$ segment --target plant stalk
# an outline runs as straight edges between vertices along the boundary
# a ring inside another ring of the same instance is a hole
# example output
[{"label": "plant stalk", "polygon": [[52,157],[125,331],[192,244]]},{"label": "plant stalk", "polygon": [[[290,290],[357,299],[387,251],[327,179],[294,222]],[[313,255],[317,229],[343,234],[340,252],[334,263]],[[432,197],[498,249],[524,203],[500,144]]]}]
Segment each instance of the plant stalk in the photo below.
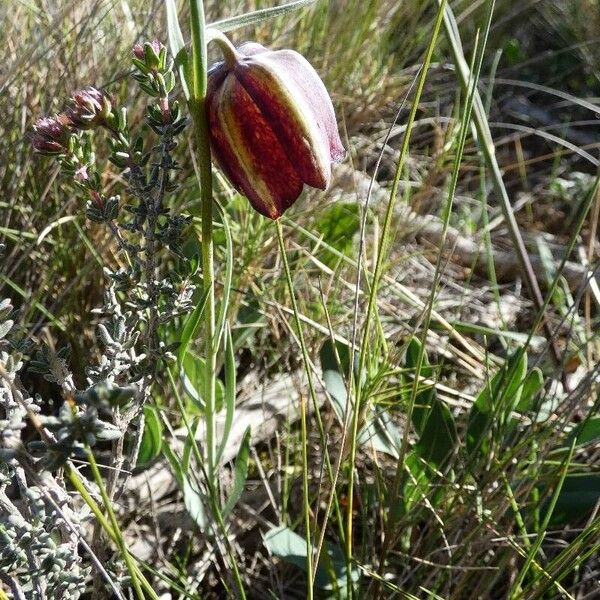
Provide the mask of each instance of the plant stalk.
[{"label": "plant stalk", "polygon": [[[302,452],[303,470],[303,495],[304,515],[306,534],[306,547],[307,559],[306,563],[307,577],[307,600],[313,600],[313,563],[311,533],[308,469],[306,410],[306,400],[301,397]],[[280,252],[291,299],[297,330],[307,376],[309,389],[311,397],[315,399],[315,391],[313,386],[309,359],[299,315],[289,264],[287,258],[281,223],[278,218],[275,223]],[[314,408],[318,410],[316,403]]]},{"label": "plant stalk", "polygon": [[216,359],[214,340],[215,336],[215,317],[213,219],[212,174],[208,123],[205,109],[207,85],[207,56],[203,0],[190,0],[192,51],[192,66],[189,107],[193,119],[199,167],[201,202],[201,235],[203,282],[207,297],[206,307],[204,312],[205,360],[204,393],[206,428],[206,459],[208,475],[213,485],[217,485],[215,474],[216,470],[215,459],[216,451],[215,428],[215,381]]},{"label": "plant stalk", "polygon": [[401,177],[407,157],[412,130],[426,78],[432,58],[434,49],[442,23],[446,0],[441,0],[441,5],[438,11],[430,40],[419,76],[415,93],[405,132],[386,211],[375,264],[364,322],[359,360],[356,394],[356,398],[352,416],[350,444],[348,495],[346,533],[346,554],[348,558],[352,557],[353,503],[354,487],[354,474],[359,422],[359,417],[364,404],[368,399],[361,396],[361,379],[366,367],[371,327],[371,322],[374,318],[374,312],[380,282],[383,276],[383,270],[390,241],[390,234],[393,214]]}]

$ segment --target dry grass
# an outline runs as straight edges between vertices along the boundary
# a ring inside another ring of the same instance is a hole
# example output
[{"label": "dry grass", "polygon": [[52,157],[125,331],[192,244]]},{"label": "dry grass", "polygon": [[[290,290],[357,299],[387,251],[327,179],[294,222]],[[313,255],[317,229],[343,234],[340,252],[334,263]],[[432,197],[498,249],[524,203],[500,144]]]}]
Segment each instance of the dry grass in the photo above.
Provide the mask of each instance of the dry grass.
[{"label": "dry grass", "polygon": [[[470,408],[499,365],[527,338],[536,315],[514,266],[500,267],[514,252],[474,138],[468,138],[450,222],[454,236],[444,250],[443,269],[430,329],[424,333],[422,323],[436,273],[440,231],[464,105],[445,40],[441,39],[418,115],[393,226],[395,236],[377,301],[376,326],[382,334],[364,384],[369,391],[370,415],[386,413],[401,431],[410,426],[406,414],[415,367],[404,356],[411,337],[424,337],[431,366],[425,368],[423,389],[434,389],[457,423],[458,441],[449,460],[429,473],[420,496],[405,480],[425,472],[409,468],[401,475],[404,495],[394,507],[389,505],[397,460],[364,444],[357,461],[354,571],[363,576],[354,597],[409,598],[592,598],[597,591],[598,559],[585,553],[598,548],[600,527],[592,511],[543,524],[545,510],[558,482],[570,430],[596,410],[598,297],[585,284],[586,255],[594,266],[598,252],[594,221],[587,220],[568,259],[576,272],[570,285],[561,280],[547,308],[563,356],[561,365],[554,364],[539,329],[528,352],[529,368],[540,366],[545,377],[539,400],[558,398],[548,417],[536,422],[526,410],[509,423],[492,423],[490,447],[484,455],[466,451]],[[119,260],[102,230],[84,220],[77,192],[58,178],[53,165],[31,153],[28,136],[35,117],[59,110],[71,91],[89,84],[105,86],[141,120],[142,110],[125,82],[131,43],[164,34],[162,2],[70,1],[0,7],[0,45],[5,49],[0,78],[0,240],[9,246],[0,270],[2,293],[13,297],[19,321],[35,339],[73,346],[73,369],[81,380],[103,287],[102,263]],[[382,142],[413,79],[429,37],[436,4],[427,0],[320,2],[308,10],[233,34],[234,40],[252,39],[303,51],[323,75],[335,101],[350,154],[328,195],[302,199],[285,222],[297,294],[319,380],[318,350],[332,332],[339,339],[351,340],[359,219],[374,166],[382,153],[369,211],[365,269],[371,269],[408,111],[402,112],[396,132],[383,149]],[[587,147],[577,134],[597,135],[595,126],[564,125],[597,117],[574,101],[510,83],[508,79],[533,82],[590,99],[598,94],[598,58],[593,42],[600,15],[593,1],[543,1],[498,3],[480,86],[484,98],[489,94],[490,121],[507,188],[542,285],[547,289],[584,209],[598,168],[580,150],[597,157],[597,143]],[[237,339],[239,404],[256,403],[255,420],[261,421],[270,406],[263,398],[275,389],[280,399],[283,374],[293,374],[285,387],[305,393],[283,274],[273,230],[238,198],[229,203],[235,251],[231,317]],[[234,549],[250,598],[305,598],[306,578],[298,566],[269,556],[262,539],[271,526],[286,524],[303,536],[300,478],[300,436],[293,419],[283,411],[277,432],[259,441],[241,502],[230,525]],[[165,460],[134,481],[147,489],[127,492],[118,505],[128,541],[136,553],[195,597],[225,597],[230,568],[219,541],[197,533]],[[310,436],[312,514],[319,525],[330,488],[323,465],[323,446],[313,421]],[[468,59],[485,10],[484,2],[453,2]],[[342,429],[326,385],[318,386],[332,458],[338,455]],[[192,212],[198,203],[191,151],[182,143],[183,182],[177,203]],[[598,442],[576,448],[568,470],[597,476]],[[237,14],[263,3],[207,3],[210,21]],[[156,399],[177,429],[181,424],[167,385],[159,381]],[[540,536],[545,538],[521,587],[514,587],[525,558]],[[342,470],[337,496],[343,512],[348,472]],[[333,519],[325,537],[333,547],[340,542]],[[385,528],[391,511],[399,513],[392,532]],[[116,174],[108,165],[103,176],[116,185]],[[565,71],[556,70],[553,60],[563,56]],[[577,497],[563,510],[578,512]],[[358,302],[363,316],[368,288]],[[411,430],[410,449],[419,436]],[[542,138],[542,127],[556,138]],[[411,488],[418,500],[408,503]]]}]

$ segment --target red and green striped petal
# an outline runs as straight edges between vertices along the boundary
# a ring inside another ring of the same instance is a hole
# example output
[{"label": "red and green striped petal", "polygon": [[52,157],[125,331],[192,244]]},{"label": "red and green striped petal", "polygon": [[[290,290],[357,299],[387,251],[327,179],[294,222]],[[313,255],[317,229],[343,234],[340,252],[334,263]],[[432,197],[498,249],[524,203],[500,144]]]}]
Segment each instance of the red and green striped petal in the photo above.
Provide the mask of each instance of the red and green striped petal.
[{"label": "red and green striped petal", "polygon": [[216,159],[230,181],[247,197],[258,212],[272,219],[277,219],[298,197],[302,191],[303,183],[289,159],[277,137],[259,109],[235,77],[227,75],[210,104],[209,113],[212,146]]},{"label": "red and green striped petal", "polygon": [[270,51],[256,43],[247,43],[238,48],[239,60],[231,67],[222,62],[209,71],[207,103],[212,148],[219,165],[235,187],[245,194],[258,212],[275,220],[300,196],[304,184],[325,190],[331,179],[331,163],[341,160],[345,154],[338,132],[332,103],[323,84],[310,64],[299,54],[289,50]]}]

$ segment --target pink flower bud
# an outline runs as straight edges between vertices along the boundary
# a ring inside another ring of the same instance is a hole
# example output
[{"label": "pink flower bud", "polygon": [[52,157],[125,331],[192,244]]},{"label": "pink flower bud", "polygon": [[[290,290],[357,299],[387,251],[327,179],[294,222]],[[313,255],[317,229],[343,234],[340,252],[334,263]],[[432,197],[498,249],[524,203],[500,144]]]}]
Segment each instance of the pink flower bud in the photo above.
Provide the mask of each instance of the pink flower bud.
[{"label": "pink flower bud", "polygon": [[137,43],[133,46],[132,51],[134,56],[140,60],[144,60],[144,48],[142,44]]},{"label": "pink flower bud", "polygon": [[75,92],[71,98],[71,106],[67,109],[65,113],[74,129],[87,130],[106,123],[106,119],[110,115],[112,107],[110,99],[104,92],[92,87]]},{"label": "pink flower bud", "polygon": [[34,126],[34,133],[32,139],[32,144],[35,150],[41,153],[52,155],[65,153],[67,150],[71,133],[68,126],[69,122],[64,114],[60,114],[54,117],[43,117],[38,119]]},{"label": "pink flower bud", "polygon": [[258,212],[272,219],[277,219],[293,204],[300,194],[304,184],[323,190],[328,187],[331,177],[331,163],[341,161],[346,154],[339,135],[332,103],[325,87],[315,70],[304,57],[292,50],[271,51],[256,43],[246,43],[239,47],[236,53],[210,70],[208,77],[207,107],[212,151],[218,163],[233,185],[245,195]]}]

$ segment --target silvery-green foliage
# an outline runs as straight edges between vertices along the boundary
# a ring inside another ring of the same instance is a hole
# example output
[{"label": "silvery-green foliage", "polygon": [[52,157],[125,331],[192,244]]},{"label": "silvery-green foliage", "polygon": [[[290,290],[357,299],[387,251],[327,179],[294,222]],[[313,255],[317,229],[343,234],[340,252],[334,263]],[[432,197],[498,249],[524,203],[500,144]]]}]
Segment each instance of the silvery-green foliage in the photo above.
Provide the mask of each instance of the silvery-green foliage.
[{"label": "silvery-green foliage", "polygon": [[143,353],[138,353],[136,347],[141,333],[137,327],[138,321],[137,311],[123,306],[117,299],[117,293],[114,285],[109,285],[104,294],[104,303],[103,307],[94,311],[101,314],[104,318],[97,328],[97,340],[103,349],[99,364],[87,366],[86,373],[91,385],[103,382],[114,385],[121,383],[125,380],[131,385],[141,387],[143,376],[143,362],[147,356]]},{"label": "silvery-green foliage", "polygon": [[[0,579],[10,587],[14,597],[36,600],[51,599],[78,599],[85,588],[85,583],[90,570],[81,566],[81,559],[78,553],[78,536],[73,534],[73,524],[78,522],[77,513],[71,509],[71,499],[64,489],[52,481],[48,486],[56,503],[62,506],[62,516],[53,507],[48,505],[40,487],[31,484],[28,474],[22,466],[34,464],[34,458],[22,444],[21,435],[28,414],[40,414],[40,406],[25,391],[18,376],[23,364],[21,355],[14,350],[8,338],[14,324],[9,317],[12,311],[11,301],[3,300],[0,304],[0,330],[4,333],[0,337],[0,466]],[[66,527],[63,516],[67,512],[71,527]],[[9,486],[17,487],[9,493]]]},{"label": "silvery-green foliage", "polygon": [[[9,500],[6,489],[15,474],[13,468],[5,464],[0,467],[0,567],[1,579],[11,587],[15,596],[20,593],[26,598],[34,600],[64,599],[75,600],[81,596],[90,571],[88,567],[83,567],[77,549],[77,537],[71,533],[71,528],[63,527],[63,515],[57,513],[53,507],[48,505],[43,494],[38,486],[30,486],[22,489],[22,494],[19,502]],[[76,514],[72,510],[69,517],[71,526],[78,520]],[[69,502],[69,497],[65,494],[61,496],[63,504]]]},{"label": "silvery-green foliage", "polygon": [[[62,480],[52,474],[74,457],[85,458],[91,446],[112,468],[106,485],[109,494],[116,494],[119,474],[127,459],[128,469],[135,465],[143,403],[148,398],[161,362],[172,361],[176,345],[161,340],[161,328],[192,308],[194,266],[186,262],[183,243],[191,217],[171,212],[167,202],[177,187],[176,138],[187,125],[177,103],[170,99],[175,80],[165,47],[154,41],[141,58],[135,58],[136,80],[153,99],[146,116],[150,140],[131,132],[127,111],[107,93],[90,87],[75,93],[64,113],[37,121],[32,142],[37,151],[58,160],[63,174],[82,192],[87,204],[82,211],[93,225],[104,227],[116,246],[119,266],[105,265],[106,286],[103,305],[94,311],[99,316],[93,353],[88,359],[83,382],[71,372],[70,348],[33,347],[15,334],[11,302],[0,301],[0,546],[0,580],[10,587],[15,598],[79,598],[89,572],[82,567],[78,551],[78,515]],[[59,390],[63,402],[56,408],[54,399],[34,398],[26,391],[18,376],[25,363],[30,374],[37,374]],[[110,160],[121,172],[122,190],[104,190],[103,165],[97,163],[96,143],[108,142]],[[40,435],[29,441],[23,439],[23,429],[29,419]],[[168,258],[182,266],[183,275],[162,268]],[[121,580],[118,561],[114,563],[117,582]],[[133,444],[125,444],[125,436],[133,436]],[[135,449],[124,457],[126,447]]]},{"label": "silvery-green foliage", "polygon": [[0,338],[0,459],[4,461],[12,461],[21,446],[21,431],[25,425],[25,421],[28,411],[36,414],[40,412],[40,408],[36,402],[24,389],[20,382],[18,375],[23,365],[22,356],[17,352],[13,351],[9,336],[14,324],[11,318],[12,306],[10,300],[6,299],[0,301],[0,330],[2,334]]}]

